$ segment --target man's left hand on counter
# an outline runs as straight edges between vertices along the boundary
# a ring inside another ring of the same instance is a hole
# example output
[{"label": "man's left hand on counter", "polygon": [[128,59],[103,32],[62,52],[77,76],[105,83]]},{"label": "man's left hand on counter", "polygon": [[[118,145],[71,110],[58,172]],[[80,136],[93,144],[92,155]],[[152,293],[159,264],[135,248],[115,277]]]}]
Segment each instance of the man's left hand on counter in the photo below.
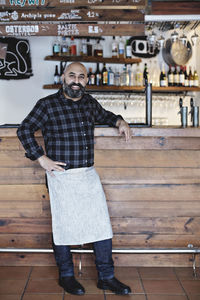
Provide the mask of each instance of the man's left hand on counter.
[{"label": "man's left hand on counter", "polygon": [[127,122],[121,119],[118,119],[116,123],[116,127],[118,127],[119,133],[120,135],[124,134],[125,136],[126,143],[129,139],[130,141],[131,135],[131,130]]}]

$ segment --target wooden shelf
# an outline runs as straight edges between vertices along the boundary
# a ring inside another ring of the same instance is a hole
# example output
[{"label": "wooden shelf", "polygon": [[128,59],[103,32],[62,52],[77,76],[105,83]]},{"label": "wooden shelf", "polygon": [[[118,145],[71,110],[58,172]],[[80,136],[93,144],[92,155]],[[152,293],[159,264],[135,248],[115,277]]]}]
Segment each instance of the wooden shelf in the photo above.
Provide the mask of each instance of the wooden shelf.
[{"label": "wooden shelf", "polygon": [[71,56],[57,55],[53,55],[51,56],[47,56],[43,59],[50,61],[62,61],[66,62],[77,61],[84,62],[105,63],[103,62],[108,63],[113,64],[111,63],[124,64],[131,64],[140,63],[142,59],[138,58],[109,58],[105,57],[83,56]]},{"label": "wooden shelf", "polygon": [[[109,91],[113,92],[118,91],[118,92],[123,91],[127,91],[144,92],[145,88],[144,86],[87,86],[86,90],[89,91]],[[195,91],[200,92],[200,87],[153,87],[152,90],[154,92],[176,92],[181,93],[179,92]],[[59,89],[61,86],[61,84],[45,84],[47,85],[43,85],[43,89]]]}]

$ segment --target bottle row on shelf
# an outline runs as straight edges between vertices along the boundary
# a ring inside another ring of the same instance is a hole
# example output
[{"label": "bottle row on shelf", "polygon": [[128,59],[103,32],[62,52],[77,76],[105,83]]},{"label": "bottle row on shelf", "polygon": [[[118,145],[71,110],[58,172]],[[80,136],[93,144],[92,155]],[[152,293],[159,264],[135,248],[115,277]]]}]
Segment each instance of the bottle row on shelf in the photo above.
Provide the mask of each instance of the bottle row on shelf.
[{"label": "bottle row on shelf", "polygon": [[[187,66],[181,67],[171,67],[170,65],[168,72],[166,72],[163,64],[161,69],[149,71],[147,63],[144,64],[144,69],[142,70],[138,62],[136,66],[134,65],[118,65],[117,67],[107,66],[104,62],[102,68],[100,68],[100,64],[98,62],[94,71],[92,67],[89,67],[88,72],[88,85],[93,86],[132,86],[143,87],[146,83],[151,82],[153,86],[168,87],[199,87],[199,79],[197,71],[192,72],[192,66],[189,67],[189,72],[187,72]],[[54,84],[58,84],[61,83],[61,76],[65,67],[66,63],[60,62],[60,71],[58,65],[55,66],[54,80]],[[158,80],[156,82],[154,76],[156,74]]]},{"label": "bottle row on shelf", "polygon": [[179,66],[173,67],[169,66],[169,69],[167,74],[166,75],[164,67],[163,65],[160,75],[160,85],[161,87],[170,86],[190,87],[198,87],[199,85],[199,77],[197,72],[195,69],[193,73],[192,71],[192,67],[190,65],[189,70],[189,74],[186,66]]},{"label": "bottle row on shelf", "polygon": [[[76,39],[72,36],[70,38],[66,37],[62,37],[62,40],[60,40],[60,37],[57,37],[53,44],[53,55],[58,56],[58,55],[69,56],[87,56],[92,57],[90,56],[99,57],[104,57],[103,46],[101,42],[101,39],[92,39],[88,38]],[[129,46],[128,40],[129,39],[125,40],[125,37],[117,37],[113,36],[112,41],[110,47],[111,57],[114,58],[132,58],[132,48],[130,44]]]}]

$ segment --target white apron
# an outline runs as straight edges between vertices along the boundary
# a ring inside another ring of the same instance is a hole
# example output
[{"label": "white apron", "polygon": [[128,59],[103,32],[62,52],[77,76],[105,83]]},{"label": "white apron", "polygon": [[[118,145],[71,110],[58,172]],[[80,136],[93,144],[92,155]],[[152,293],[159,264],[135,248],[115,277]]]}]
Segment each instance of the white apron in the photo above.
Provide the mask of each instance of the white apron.
[{"label": "white apron", "polygon": [[112,238],[113,235],[108,210],[105,196],[100,179],[94,167],[92,167],[70,169],[63,172],[61,171],[54,171],[55,178],[51,176],[47,173],[48,185],[49,189],[51,209],[52,219],[52,225],[53,237],[55,245],[79,245]]}]

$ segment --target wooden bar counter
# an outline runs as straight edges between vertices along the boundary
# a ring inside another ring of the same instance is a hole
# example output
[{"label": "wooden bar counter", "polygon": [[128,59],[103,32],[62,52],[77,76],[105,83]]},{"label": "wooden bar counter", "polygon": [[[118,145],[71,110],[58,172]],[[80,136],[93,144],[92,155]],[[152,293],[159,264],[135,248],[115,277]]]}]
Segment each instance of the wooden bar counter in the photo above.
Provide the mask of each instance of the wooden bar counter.
[{"label": "wooden bar counter", "polygon": [[[132,140],[126,143],[123,137],[119,137],[117,129],[98,126],[95,130],[95,165],[103,184],[106,195],[114,233],[113,248],[131,249],[138,248],[178,248],[186,247],[190,244],[200,248],[200,128],[174,128],[170,127],[156,128],[132,128]],[[25,152],[16,135],[16,128],[0,128],[0,248],[22,248],[51,249],[51,220],[49,198],[45,183],[45,173],[38,163],[31,161],[24,157]],[[122,266],[191,266],[192,254],[113,254],[115,265]],[[56,265],[52,253],[6,253],[0,253],[0,265]],[[94,259],[93,254],[82,254],[83,265],[94,265]],[[36,134],[38,142],[43,144],[40,130]],[[74,255],[75,263],[78,263],[79,255]]]}]

